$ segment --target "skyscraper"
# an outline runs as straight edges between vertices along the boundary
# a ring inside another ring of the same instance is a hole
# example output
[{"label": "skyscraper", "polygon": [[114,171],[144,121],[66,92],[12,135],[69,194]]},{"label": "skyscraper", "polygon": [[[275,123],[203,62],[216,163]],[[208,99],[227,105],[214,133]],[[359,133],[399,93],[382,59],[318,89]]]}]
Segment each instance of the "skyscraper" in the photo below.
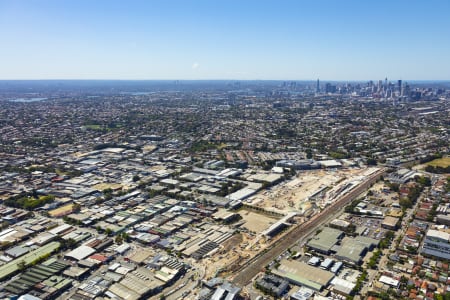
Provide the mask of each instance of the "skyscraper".
[{"label": "skyscraper", "polygon": [[410,88],[407,82],[406,83],[402,85],[402,89],[401,94],[402,97],[409,97],[410,95]]},{"label": "skyscraper", "polygon": [[321,92],[320,91],[319,79],[317,79],[316,92],[317,93]]},{"label": "skyscraper", "polygon": [[399,96],[401,94],[402,88],[402,80],[398,80],[398,90]]}]

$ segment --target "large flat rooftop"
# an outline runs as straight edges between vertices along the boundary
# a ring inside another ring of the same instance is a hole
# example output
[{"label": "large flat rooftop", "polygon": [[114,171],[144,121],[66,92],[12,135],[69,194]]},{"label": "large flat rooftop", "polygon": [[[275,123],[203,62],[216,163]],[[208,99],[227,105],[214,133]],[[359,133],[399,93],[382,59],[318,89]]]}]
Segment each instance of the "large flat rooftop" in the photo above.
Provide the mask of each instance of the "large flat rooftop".
[{"label": "large flat rooftop", "polygon": [[334,276],[334,274],[328,271],[323,270],[309,265],[303,262],[292,260],[281,260],[279,268],[272,271],[275,275],[285,278],[289,281],[293,283],[301,285],[318,291],[322,289],[330,283]]}]

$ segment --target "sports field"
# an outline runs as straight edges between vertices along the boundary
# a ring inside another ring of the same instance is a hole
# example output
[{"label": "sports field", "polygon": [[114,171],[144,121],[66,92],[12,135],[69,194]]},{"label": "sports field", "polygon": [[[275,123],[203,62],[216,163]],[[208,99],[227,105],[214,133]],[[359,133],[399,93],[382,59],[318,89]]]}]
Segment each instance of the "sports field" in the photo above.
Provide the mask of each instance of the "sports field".
[{"label": "sports field", "polygon": [[436,159],[432,161],[426,164],[434,167],[441,167],[445,168],[449,166],[450,166],[450,157],[445,157],[437,159]]}]

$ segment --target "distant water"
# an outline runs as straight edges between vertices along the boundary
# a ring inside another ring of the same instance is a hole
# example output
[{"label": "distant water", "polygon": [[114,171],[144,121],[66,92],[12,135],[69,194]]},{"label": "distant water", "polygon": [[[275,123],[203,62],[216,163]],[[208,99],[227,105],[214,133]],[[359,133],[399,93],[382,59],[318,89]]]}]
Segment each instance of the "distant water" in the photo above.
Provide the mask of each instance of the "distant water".
[{"label": "distant water", "polygon": [[121,92],[121,94],[126,94],[134,96],[147,95],[154,94],[154,92],[142,92],[138,91],[140,92]]},{"label": "distant water", "polygon": [[133,96],[146,95],[152,94],[152,92],[135,92],[131,93]]},{"label": "distant water", "polygon": [[38,98],[34,97],[36,98],[19,98],[10,100],[8,101],[15,102],[20,102],[25,103],[30,102],[34,102],[46,100],[49,98]]}]

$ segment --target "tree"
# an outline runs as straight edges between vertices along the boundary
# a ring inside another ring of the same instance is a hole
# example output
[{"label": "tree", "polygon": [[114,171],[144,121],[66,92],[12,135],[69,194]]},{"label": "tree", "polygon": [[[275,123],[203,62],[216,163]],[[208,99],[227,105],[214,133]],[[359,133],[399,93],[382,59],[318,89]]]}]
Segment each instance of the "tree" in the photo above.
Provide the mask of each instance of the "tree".
[{"label": "tree", "polygon": [[26,264],[24,260],[21,260],[21,261],[17,263],[17,266],[20,271],[22,271],[26,268]]},{"label": "tree", "polygon": [[75,239],[71,238],[69,238],[66,243],[66,246],[70,249],[74,248],[77,244],[78,243]]},{"label": "tree", "polygon": [[391,190],[395,192],[399,192],[400,186],[399,184],[395,183],[390,183],[389,186]]},{"label": "tree", "polygon": [[277,269],[279,268],[280,264],[279,260],[278,262],[277,260],[274,265],[274,268]]},{"label": "tree", "polygon": [[81,208],[81,205],[79,203],[75,203],[74,205],[73,203],[72,209],[74,213],[76,213],[80,212]]},{"label": "tree", "polygon": [[371,158],[370,158],[368,159],[367,160],[367,165],[372,166],[373,166],[377,165],[377,161],[375,159]]},{"label": "tree", "polygon": [[120,234],[116,236],[115,241],[116,243],[120,245],[120,244],[124,243],[123,242],[122,234],[121,236]]},{"label": "tree", "polygon": [[431,179],[429,177],[425,176],[421,176],[417,178],[417,182],[423,186],[431,186]]},{"label": "tree", "polygon": [[124,232],[122,233],[122,237],[125,242],[129,242],[130,241],[130,237],[128,233]]},{"label": "tree", "polygon": [[402,208],[411,208],[412,206],[412,201],[408,198],[404,198],[400,199],[399,203]]}]

